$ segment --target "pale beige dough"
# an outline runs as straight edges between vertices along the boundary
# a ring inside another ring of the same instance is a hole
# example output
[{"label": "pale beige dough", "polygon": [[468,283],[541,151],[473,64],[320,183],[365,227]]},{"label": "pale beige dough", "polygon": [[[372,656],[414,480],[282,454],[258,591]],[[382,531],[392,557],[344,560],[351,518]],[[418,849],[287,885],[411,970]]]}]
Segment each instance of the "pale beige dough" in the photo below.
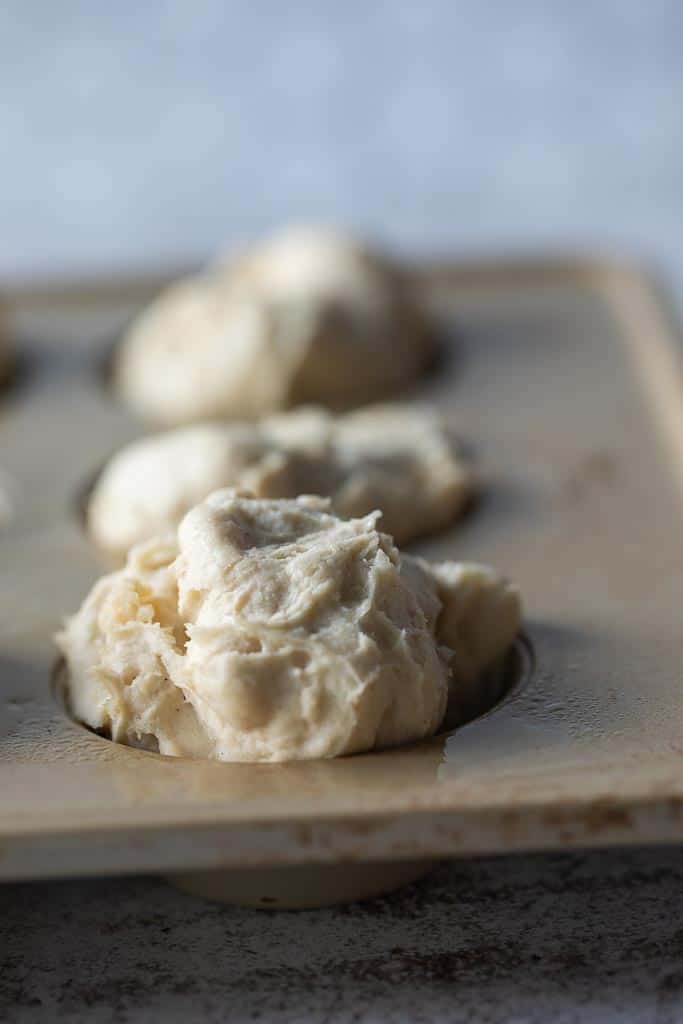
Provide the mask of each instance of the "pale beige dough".
[{"label": "pale beige dough", "polygon": [[144,418],[168,425],[211,419],[250,419],[310,401],[341,408],[390,395],[417,376],[433,355],[434,343],[410,281],[397,267],[345,235],[325,229],[294,228],[278,234],[231,263],[209,269],[168,289],[137,319],[122,342],[115,365],[114,384],[123,400]]},{"label": "pale beige dough", "polygon": [[97,545],[120,561],[133,544],[176,527],[187,510],[219,487],[234,486],[260,497],[294,497],[303,492],[331,496],[335,512],[345,517],[362,516],[376,509],[382,510],[381,528],[400,544],[450,524],[461,511],[472,488],[471,474],[460,457],[455,442],[433,409],[384,404],[336,417],[319,407],[298,410],[267,419],[258,424],[208,424],[185,427],[139,440],[125,447],[110,460],[95,485],[87,510],[88,528]]},{"label": "pale beige dough", "polygon": [[476,685],[476,675],[504,653],[514,639],[520,616],[518,592],[489,569],[449,564],[437,566],[401,555],[389,536],[377,531],[375,514],[347,521],[334,515],[324,499],[263,500],[227,490],[216,492],[186,515],[176,534],[148,541],[130,551],[125,568],[101,579],[57,639],[67,663],[69,702],[76,718],[124,743],[156,749],[165,754],[233,761],[277,761],[333,756],[395,745],[434,734],[444,719],[449,691]]}]

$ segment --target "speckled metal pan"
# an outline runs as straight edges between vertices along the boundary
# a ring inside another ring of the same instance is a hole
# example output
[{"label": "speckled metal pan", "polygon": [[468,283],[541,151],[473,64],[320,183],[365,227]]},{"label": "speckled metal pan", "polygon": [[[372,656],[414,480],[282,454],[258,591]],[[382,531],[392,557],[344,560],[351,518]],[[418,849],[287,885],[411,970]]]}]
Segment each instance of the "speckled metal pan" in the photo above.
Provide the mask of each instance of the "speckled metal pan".
[{"label": "speckled metal pan", "polygon": [[[22,372],[0,398],[0,468],[14,512],[0,529],[0,877],[7,879],[142,871],[180,874],[205,869],[412,861],[460,853],[683,839],[683,727],[681,486],[683,482],[683,410],[673,324],[648,279],[628,268],[592,261],[512,262],[497,265],[433,267],[421,273],[429,300],[444,325],[449,352],[413,396],[432,400],[446,410],[474,455],[485,483],[483,496],[464,524],[416,546],[426,557],[477,558],[498,566],[521,584],[537,671],[509,700],[461,730],[409,748],[333,761],[249,766],[169,759],[115,745],[69,721],[50,690],[55,655],[51,637],[64,614],[75,609],[103,565],[84,534],[78,512],[78,494],[109,452],[143,430],[105,390],[101,368],[107,347],[121,326],[160,284],[146,281],[24,291],[7,295]],[[410,877],[415,868],[404,863],[395,877]]]}]

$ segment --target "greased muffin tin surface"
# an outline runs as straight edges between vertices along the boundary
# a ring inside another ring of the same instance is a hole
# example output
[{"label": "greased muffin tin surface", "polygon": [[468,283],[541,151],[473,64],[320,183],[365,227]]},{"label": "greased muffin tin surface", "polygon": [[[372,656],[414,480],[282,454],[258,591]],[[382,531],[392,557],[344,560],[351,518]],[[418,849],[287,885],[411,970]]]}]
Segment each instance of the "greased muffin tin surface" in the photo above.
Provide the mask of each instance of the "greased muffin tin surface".
[{"label": "greased muffin tin surface", "polygon": [[0,470],[8,508],[0,528],[0,878],[26,878],[76,874],[421,858],[458,853],[683,838],[683,692],[680,663],[683,556],[680,542],[683,422],[675,331],[649,280],[626,268],[603,263],[534,261],[420,269],[426,295],[443,326],[446,350],[439,366],[411,394],[437,403],[471,448],[484,481],[483,495],[467,521],[410,548],[432,558],[478,559],[495,565],[520,583],[537,664],[534,674],[512,697],[467,727],[416,746],[332,761],[285,764],[235,765],[167,758],[115,745],[69,721],[53,692],[54,631],[105,567],[85,535],[79,506],[84,487],[109,453],[144,430],[106,390],[103,368],[112,340],[161,282],[137,281],[9,293],[11,328],[20,357],[16,376],[0,398]]}]

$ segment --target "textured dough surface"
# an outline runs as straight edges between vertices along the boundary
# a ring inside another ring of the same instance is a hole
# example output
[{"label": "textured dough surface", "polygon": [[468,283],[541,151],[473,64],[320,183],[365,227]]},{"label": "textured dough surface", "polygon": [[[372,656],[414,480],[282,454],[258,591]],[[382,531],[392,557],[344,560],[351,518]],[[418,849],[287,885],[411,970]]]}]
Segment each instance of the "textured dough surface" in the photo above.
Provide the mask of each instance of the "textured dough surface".
[{"label": "textured dough surface", "polygon": [[[228,490],[216,492],[186,515],[175,535],[149,541],[131,550],[125,568],[100,579],[57,639],[67,661],[71,707],[76,718],[124,743],[147,746],[166,754],[234,761],[273,761],[334,756],[399,744],[434,734],[444,718],[449,688],[469,686],[473,673],[501,655],[514,638],[520,617],[518,591],[487,569],[449,565],[436,566],[401,555],[389,536],[376,530],[376,513],[353,521],[338,518],[324,499],[262,500]],[[483,643],[474,614],[476,581],[482,571],[488,580],[479,598],[480,611],[490,628],[490,644]],[[494,609],[506,605],[505,628],[498,628]],[[456,646],[466,652],[461,666]]]},{"label": "textured dough surface", "polygon": [[389,395],[416,377],[431,357],[435,346],[406,277],[394,266],[344,235],[327,230],[299,228],[282,232],[230,264],[215,267],[169,288],[138,318],[122,342],[115,369],[115,385],[124,401],[144,418],[168,425],[211,419],[250,419],[310,401],[341,408]]},{"label": "textured dough surface", "polygon": [[381,405],[335,417],[321,408],[308,407],[266,419],[259,424],[208,424],[185,427],[139,440],[125,447],[110,460],[97,481],[88,505],[88,529],[96,544],[120,561],[132,545],[175,528],[186,512],[213,491],[228,486],[248,491],[259,497],[294,497],[300,494],[319,494],[331,498],[335,512],[346,518],[363,516],[377,509],[382,511],[381,528],[400,544],[450,524],[462,509],[471,490],[471,475],[458,455],[457,446],[433,410],[398,405]]}]

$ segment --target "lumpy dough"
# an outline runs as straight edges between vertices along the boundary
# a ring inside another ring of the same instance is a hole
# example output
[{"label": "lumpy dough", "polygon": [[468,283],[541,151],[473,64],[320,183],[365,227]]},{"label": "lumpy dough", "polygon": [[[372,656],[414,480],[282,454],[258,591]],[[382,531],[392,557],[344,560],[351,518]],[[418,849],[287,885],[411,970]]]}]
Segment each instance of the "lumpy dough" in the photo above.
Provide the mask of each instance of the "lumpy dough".
[{"label": "lumpy dough", "polygon": [[378,508],[382,513],[381,528],[400,544],[448,525],[458,516],[471,490],[471,475],[458,454],[457,445],[434,411],[425,408],[385,405],[335,417],[320,408],[306,408],[266,419],[259,424],[205,424],[180,428],[130,444],[113,457],[96,482],[88,507],[88,528],[95,542],[115,559],[122,560],[132,545],[175,527],[190,508],[218,488],[233,486],[261,497],[289,497],[313,493],[331,497],[334,510],[345,518],[362,516]]},{"label": "lumpy dough", "polygon": [[115,368],[115,385],[124,401],[143,417],[167,425],[210,419],[250,419],[310,401],[339,408],[390,395],[418,375],[432,356],[435,345],[409,280],[397,267],[343,235],[328,230],[299,228],[285,231],[231,263],[214,267],[167,290],[137,319],[121,345]]},{"label": "lumpy dough", "polygon": [[148,541],[130,551],[125,568],[101,579],[57,639],[67,661],[69,701],[76,718],[124,743],[156,749],[163,754],[233,761],[276,761],[334,756],[395,745],[434,734],[444,718],[449,690],[472,686],[472,679],[511,645],[520,620],[518,591],[489,570],[448,564],[437,566],[401,555],[389,536],[376,530],[377,514],[347,521],[335,516],[324,499],[262,500],[224,489],[187,513],[176,534]]}]

